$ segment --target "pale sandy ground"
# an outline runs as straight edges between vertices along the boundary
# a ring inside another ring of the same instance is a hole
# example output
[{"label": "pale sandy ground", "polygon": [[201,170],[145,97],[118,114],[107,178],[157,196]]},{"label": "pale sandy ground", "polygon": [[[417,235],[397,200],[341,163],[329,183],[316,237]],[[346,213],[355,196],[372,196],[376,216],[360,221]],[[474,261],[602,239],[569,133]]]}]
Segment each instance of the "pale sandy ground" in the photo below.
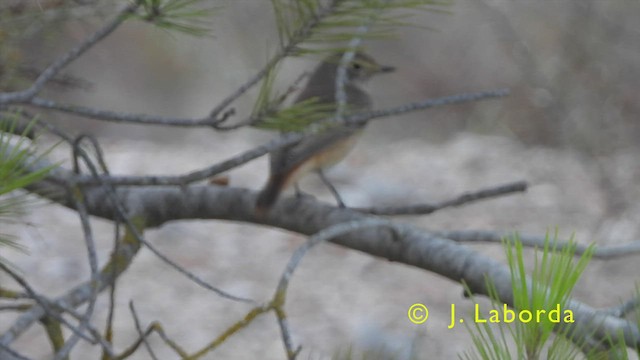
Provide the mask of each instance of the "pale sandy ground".
[{"label": "pale sandy ground", "polygon": [[[345,165],[337,167],[331,174],[349,204],[400,203],[421,199],[432,201],[445,199],[466,190],[522,179],[528,180],[532,186],[528,193],[445,211],[431,216],[403,219],[426,229],[500,229],[532,234],[543,234],[558,227],[561,235],[575,234],[578,241],[585,243],[595,240],[602,244],[638,239],[638,211],[599,225],[603,216],[601,191],[590,175],[590,165],[571,152],[534,148],[526,149],[508,139],[462,133],[446,145],[434,145],[418,142],[391,144],[384,150],[371,148],[375,143],[364,141]],[[439,276],[330,245],[324,245],[315,249],[305,258],[292,283],[288,305],[290,320],[296,338],[315,359],[351,344],[382,343],[408,351],[412,343],[417,354],[430,354],[429,358],[450,358],[471,345],[465,328],[446,329],[451,303],[468,310],[471,302],[462,298],[460,286]],[[175,222],[148,234],[148,239],[171,258],[210,282],[232,293],[263,300],[269,297],[288,258],[304,238],[295,234],[248,225],[211,221]],[[163,264],[147,250],[143,250],[118,285],[117,344],[127,344],[136,333],[126,307],[131,299],[135,303],[144,322],[159,320],[172,338],[188,349],[196,349],[242,317],[248,307],[219,298],[189,282]],[[87,264],[77,219],[71,212],[54,205],[39,206],[27,219],[35,225],[19,233],[30,251],[29,256],[11,253],[9,257],[40,291],[53,295],[84,279],[87,273]],[[630,258],[604,262],[594,260],[575,294],[578,298],[595,306],[612,306],[632,292],[637,260]],[[105,147],[115,172],[143,172],[158,160],[168,168],[195,167],[204,144],[166,150],[151,143],[135,144],[114,141]],[[251,358],[280,359],[283,353],[274,316],[268,315],[260,319],[229,341],[208,358],[241,359]],[[246,166],[231,174],[232,184],[259,187],[263,173],[260,164]],[[406,318],[407,307],[416,302],[427,304],[431,311],[428,324],[420,326],[412,325]],[[111,245],[111,226],[97,219],[93,224],[103,262]],[[17,348],[39,356],[46,354],[44,344],[32,341],[41,335],[39,330],[19,340]],[[154,337],[151,341],[163,359],[176,358]],[[493,246],[478,246],[484,253],[500,257],[500,250]],[[81,345],[78,352],[89,358],[96,358],[87,346]],[[234,140],[227,144],[235,150],[249,144]],[[98,319],[105,315],[105,303],[103,298],[98,307]],[[621,164],[629,160],[622,154],[610,161]],[[145,359],[149,356],[141,351],[134,359]],[[383,151],[388,161],[380,161]]]},{"label": "pale sandy ground", "polygon": [[[540,235],[557,228],[563,238],[573,234],[580,243],[614,244],[640,239],[640,167],[637,150],[626,146],[605,157],[586,157],[569,145],[562,150],[522,145],[498,119],[517,119],[523,113],[503,110],[502,104],[512,104],[524,95],[517,92],[509,99],[437,110],[375,122],[349,159],[329,173],[350,206],[443,201],[464,192],[523,179],[532,185],[527,193],[443,211],[429,216],[398,219],[431,230],[468,229],[511,231]],[[420,359],[450,359],[471,347],[470,339],[464,327],[447,330],[451,303],[458,305],[460,313],[471,309],[472,301],[463,298],[461,286],[443,277],[327,244],[314,248],[293,277],[287,308],[296,343],[304,345],[303,359],[322,359],[351,344],[362,349],[377,343],[397,350],[403,360],[411,350]],[[263,28],[268,21],[249,10],[251,1],[242,0],[215,21],[217,38],[193,42],[158,31],[144,32],[139,24],[123,28],[74,66],[76,73],[97,82],[90,92],[68,94],[67,101],[102,108],[170,115],[197,116],[208,113],[213,103],[255,72],[266,57],[268,42],[246,33],[245,24]],[[487,27],[494,19],[470,6],[461,6],[451,15],[425,14],[425,22],[439,31],[406,30],[399,39],[370,43],[370,51],[383,62],[400,67],[384,84],[374,80],[372,88],[378,108],[433,96],[508,86],[516,87],[527,81],[512,62],[506,61],[498,40],[504,39]],[[306,239],[296,234],[252,225],[213,221],[183,221],[147,232],[148,239],[175,261],[223,290],[264,301],[271,295],[290,254]],[[191,352],[201,347],[244,316],[249,307],[219,298],[178,275],[147,250],[142,250],[119,283],[117,296],[116,343],[121,350],[137,335],[127,306],[133,300],[143,322],[161,321],[169,336]],[[61,117],[70,131],[90,131],[98,134],[114,174],[177,174],[204,167],[264,142],[271,136],[253,129],[221,134],[208,130],[189,130],[110,125]],[[54,297],[88,276],[88,264],[77,217],[72,212],[55,205],[41,205],[24,218],[35,226],[19,228],[17,233],[30,254],[4,253],[39,291]],[[614,306],[632,293],[639,265],[636,257],[592,262],[574,294],[579,299],[597,307]],[[205,359],[283,359],[283,349],[275,317],[267,314],[228,341]],[[232,186],[259,188],[267,175],[265,158],[230,172]],[[15,344],[16,349],[43,360],[50,349],[37,326]],[[103,264],[113,241],[112,225],[96,218],[92,223]],[[551,26],[528,22],[523,11],[516,18],[524,21],[521,35],[529,40],[555,36]],[[431,308],[428,324],[416,326],[405,317],[409,306],[420,301]],[[286,84],[315,61],[288,60],[281,82]],[[302,188],[330,202],[330,197],[316,179],[309,179]],[[161,359],[177,358],[155,335],[149,340]],[[97,359],[96,350],[80,343],[75,359]],[[67,29],[74,42],[86,35],[88,28],[78,24]],[[501,249],[494,245],[474,245],[485,254],[502,259]],[[95,318],[104,319],[107,301],[101,297]],[[238,103],[239,119],[250,110],[251,100]],[[12,317],[4,312],[0,318],[0,331],[11,323]],[[554,9],[548,8],[550,24],[563,19]],[[55,159],[67,158],[62,146],[52,154]],[[130,359],[150,359],[143,350]],[[219,31],[230,27],[234,36]]]}]

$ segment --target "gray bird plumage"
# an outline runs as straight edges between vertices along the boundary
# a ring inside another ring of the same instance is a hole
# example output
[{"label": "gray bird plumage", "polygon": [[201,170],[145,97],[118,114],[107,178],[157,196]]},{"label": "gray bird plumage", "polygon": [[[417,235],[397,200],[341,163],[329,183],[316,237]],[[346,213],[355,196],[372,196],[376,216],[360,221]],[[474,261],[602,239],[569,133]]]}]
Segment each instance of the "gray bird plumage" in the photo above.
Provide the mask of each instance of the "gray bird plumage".
[{"label": "gray bird plumage", "polygon": [[[272,152],[270,156],[270,176],[268,182],[260,193],[255,207],[259,213],[264,213],[274,204],[282,190],[308,172],[324,169],[342,160],[355,144],[356,137],[363,129],[365,125],[340,125],[330,127],[313,136],[304,139],[298,143]],[[346,66],[347,78],[344,86],[347,102],[347,111],[354,112],[367,110],[371,108],[371,99],[367,92],[359,87],[372,76],[378,73],[389,72],[394,68],[378,65],[373,58],[362,52],[357,52],[352,61]],[[335,104],[335,81],[339,64],[343,54],[337,53],[326,58],[316,69],[311,76],[305,88],[295,100],[298,102],[314,98],[321,104]]]}]

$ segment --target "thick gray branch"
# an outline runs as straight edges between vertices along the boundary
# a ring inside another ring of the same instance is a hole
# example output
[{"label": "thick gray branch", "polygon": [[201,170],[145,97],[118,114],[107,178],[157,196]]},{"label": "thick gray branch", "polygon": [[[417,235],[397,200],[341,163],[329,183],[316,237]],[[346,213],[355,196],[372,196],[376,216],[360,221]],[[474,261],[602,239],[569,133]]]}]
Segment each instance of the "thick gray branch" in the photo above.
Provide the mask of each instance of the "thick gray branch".
[{"label": "thick gray branch", "polygon": [[[360,221],[376,217],[347,209],[335,208],[310,199],[285,198],[278,202],[265,219],[257,218],[254,213],[256,192],[238,188],[200,185],[184,187],[122,187],[117,190],[118,196],[130,212],[145,216],[149,227],[157,227],[174,220],[191,219],[214,219],[263,224],[288,230],[302,234],[311,235],[331,226],[348,221]],[[487,294],[485,275],[496,284],[500,300],[509,305],[513,304],[510,275],[506,266],[454,241],[409,225],[402,225],[403,231],[399,232],[383,228],[374,228],[352,233],[333,239],[334,243],[379,257],[424,269],[444,276],[457,282],[464,281],[474,293]],[[618,331],[623,329],[626,344],[640,347],[640,335],[636,326],[625,320],[599,312],[587,305],[571,301],[570,308],[574,313],[576,324],[571,328],[581,337],[593,336],[602,339],[606,336],[618,337]],[[98,187],[86,190],[86,206],[91,214],[108,219],[113,219],[114,210],[106,192]],[[30,190],[69,207],[73,207],[58,184],[44,181],[31,187]],[[59,168],[56,179],[72,178],[72,174]]]}]

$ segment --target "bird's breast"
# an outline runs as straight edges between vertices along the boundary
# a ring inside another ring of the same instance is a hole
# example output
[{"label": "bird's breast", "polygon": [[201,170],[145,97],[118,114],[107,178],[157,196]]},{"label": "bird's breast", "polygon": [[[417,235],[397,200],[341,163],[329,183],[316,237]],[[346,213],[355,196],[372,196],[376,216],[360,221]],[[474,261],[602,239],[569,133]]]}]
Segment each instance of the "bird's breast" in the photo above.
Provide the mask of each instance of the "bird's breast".
[{"label": "bird's breast", "polygon": [[295,168],[287,179],[285,187],[287,187],[297,181],[306,174],[322,169],[327,169],[344,159],[353,148],[362,133],[362,130],[358,130],[352,134],[336,141],[330,145],[322,149]]}]

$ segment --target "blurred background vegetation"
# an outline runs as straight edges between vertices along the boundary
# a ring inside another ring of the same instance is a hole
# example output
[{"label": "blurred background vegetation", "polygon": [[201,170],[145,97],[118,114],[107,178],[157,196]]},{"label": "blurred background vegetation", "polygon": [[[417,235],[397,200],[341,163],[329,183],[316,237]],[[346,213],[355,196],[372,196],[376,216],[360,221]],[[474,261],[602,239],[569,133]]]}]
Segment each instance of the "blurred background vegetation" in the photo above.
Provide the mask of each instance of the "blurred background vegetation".
[{"label": "blurred background vegetation", "polygon": [[[512,95],[474,112],[476,105],[456,106],[390,120],[378,126],[395,141],[411,137],[442,141],[461,130],[497,134],[516,138],[524,143],[574,148],[589,156],[602,156],[623,148],[637,146],[640,134],[639,107],[640,70],[638,66],[640,26],[637,22],[640,3],[633,1],[553,1],[541,2],[496,0],[471,1],[457,0],[447,7],[448,13],[423,12],[415,16],[413,23],[432,30],[416,27],[401,29],[397,38],[367,43],[368,47],[382,60],[397,66],[401,72],[393,79],[385,79],[385,84],[375,83],[378,107],[453,93],[505,86],[512,90]],[[70,68],[68,82],[89,91],[55,91],[52,96],[85,105],[161,114],[192,116],[200,115],[259,68],[266,60],[277,39],[269,2],[249,0],[211,1],[221,9],[212,16],[213,37],[195,39],[131,22]],[[96,27],[119,3],[112,0],[5,0],[0,7],[0,86],[5,89],[22,87],[49,62]],[[291,59],[292,64],[283,68],[281,83],[285,86],[309,65]],[[110,127],[101,122],[66,120],[71,124],[100,131]],[[116,136],[132,136],[131,132],[124,130]],[[155,132],[144,129],[145,135],[153,136]],[[180,137],[173,130],[170,138]]]}]

